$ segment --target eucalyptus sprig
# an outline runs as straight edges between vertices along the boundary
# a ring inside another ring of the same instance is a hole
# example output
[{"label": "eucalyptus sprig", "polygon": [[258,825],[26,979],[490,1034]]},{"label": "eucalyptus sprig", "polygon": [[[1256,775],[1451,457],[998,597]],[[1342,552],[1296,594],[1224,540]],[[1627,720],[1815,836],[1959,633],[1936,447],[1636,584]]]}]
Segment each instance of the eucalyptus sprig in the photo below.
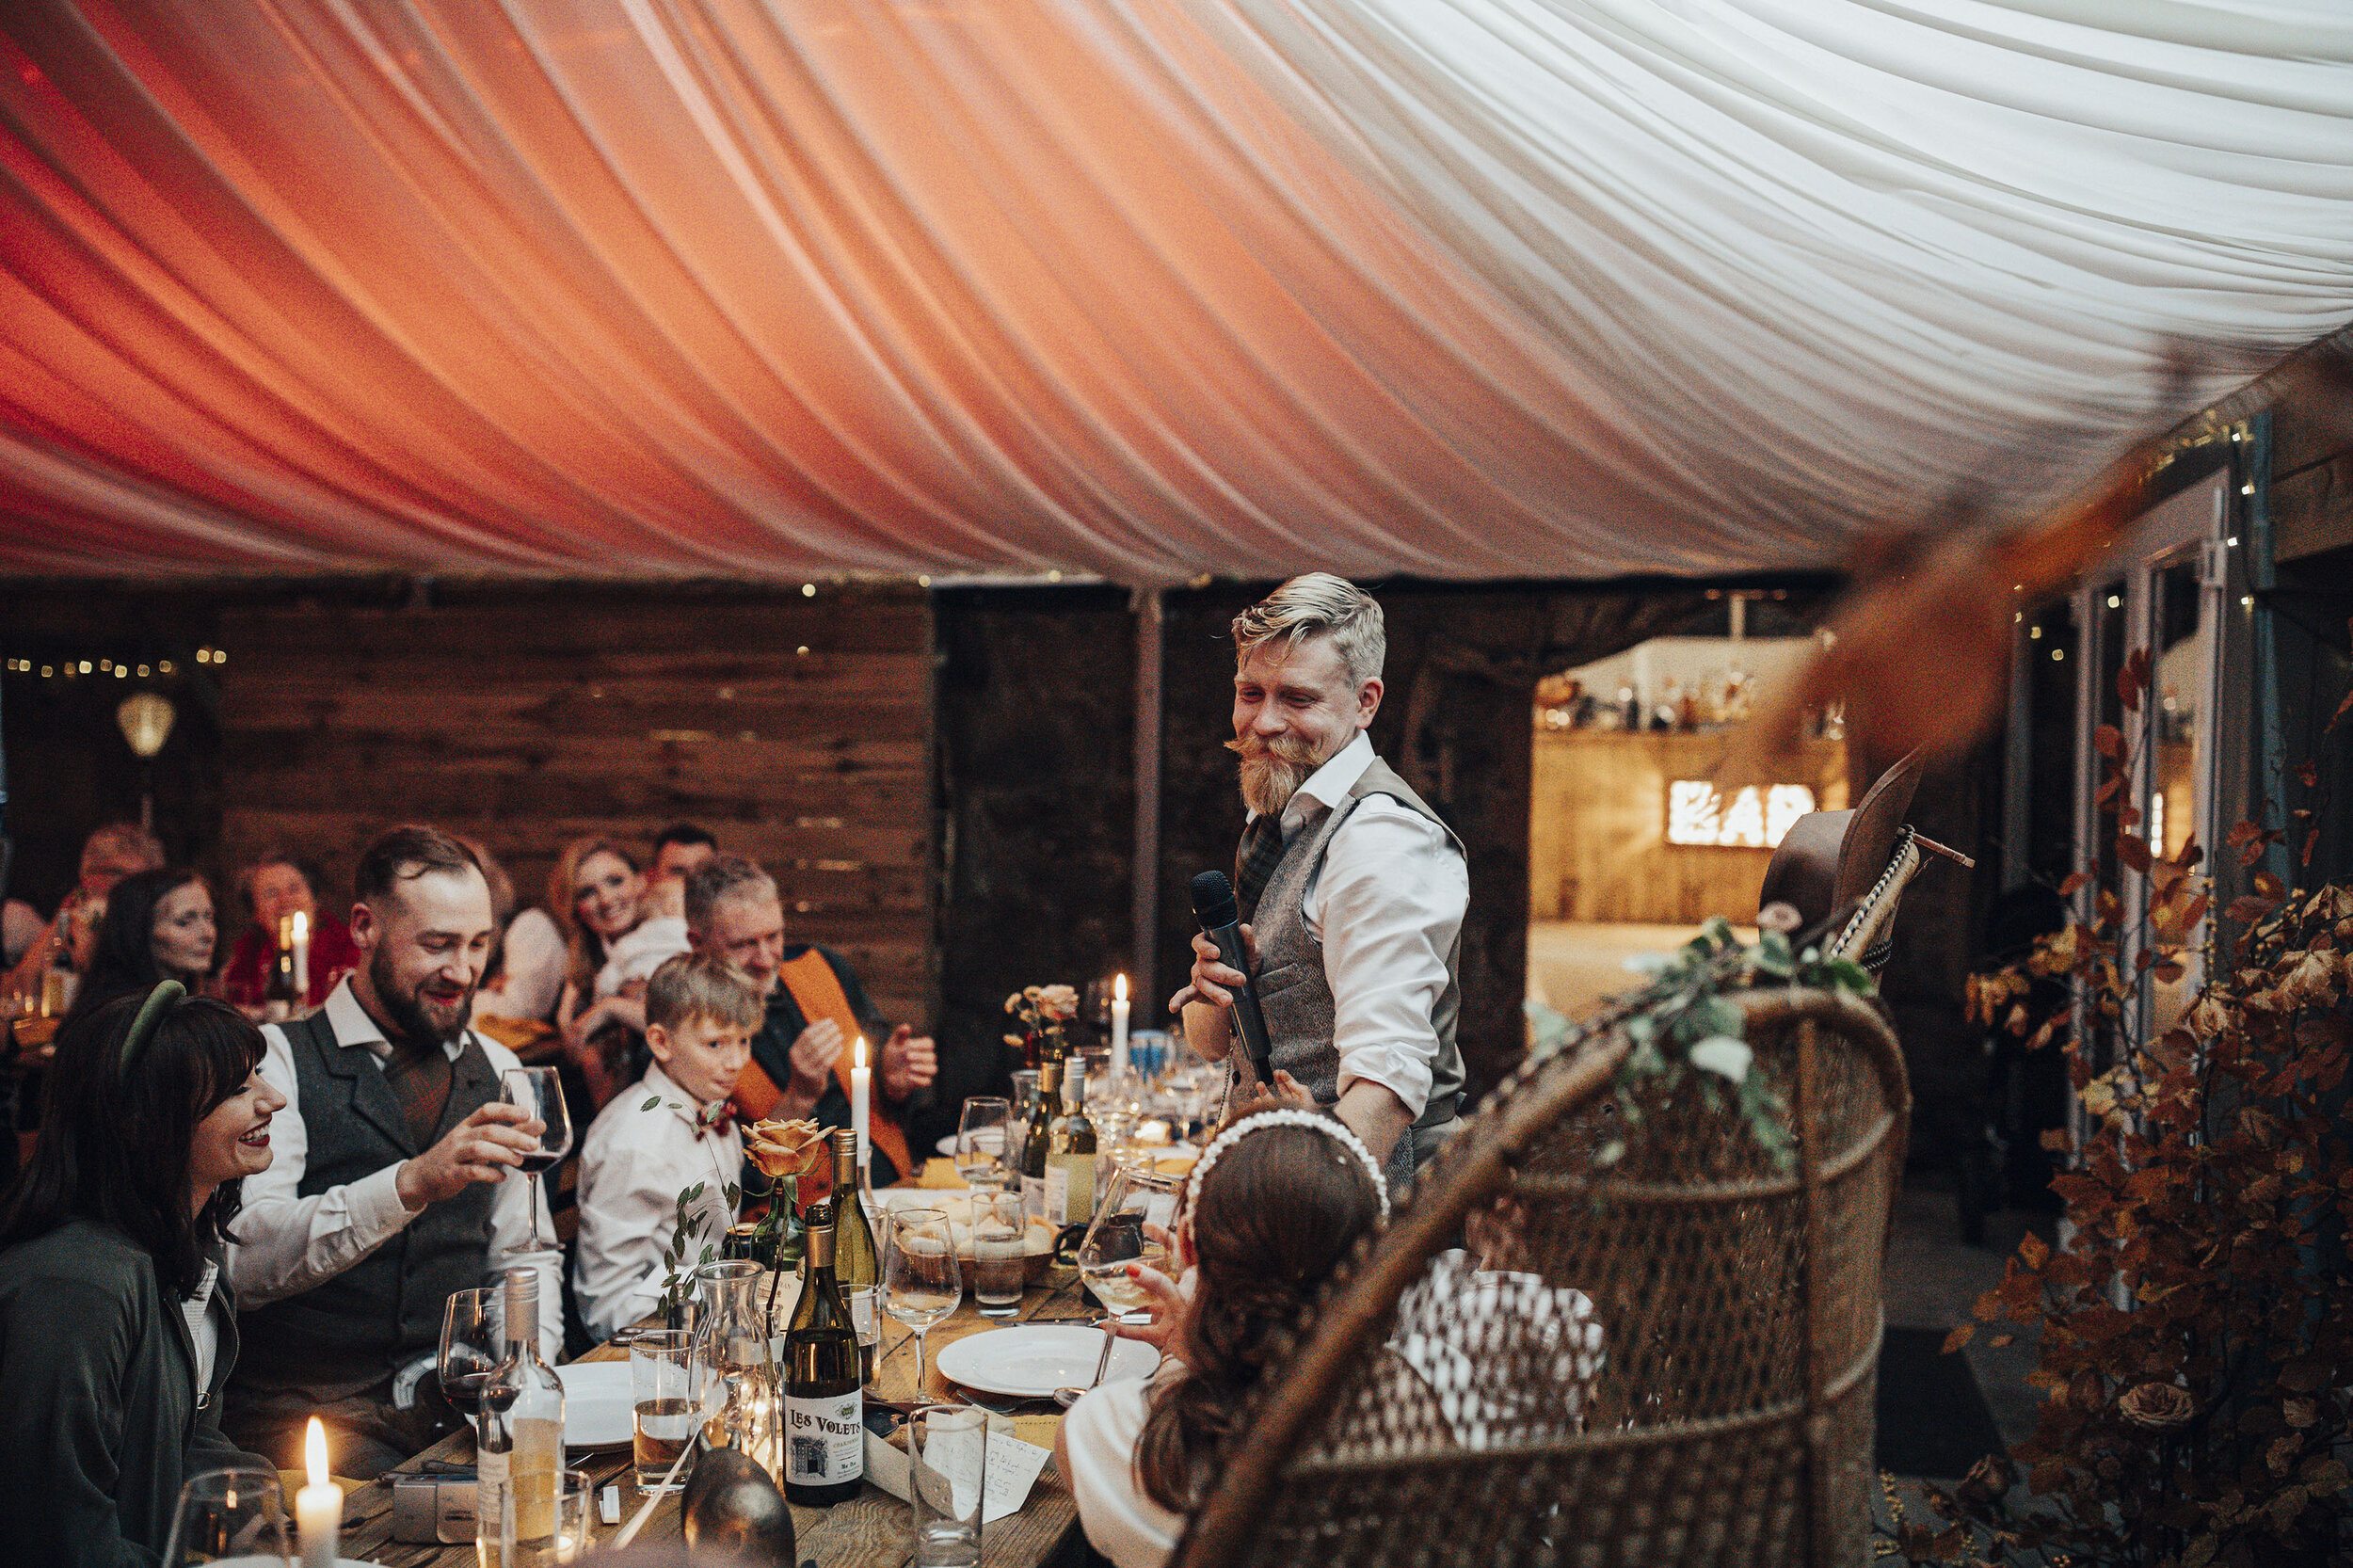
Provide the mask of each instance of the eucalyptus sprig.
[{"label": "eucalyptus sprig", "polygon": [[[1697,1072],[1700,1092],[1711,1110],[1721,1109],[1724,1093],[1731,1092],[1751,1136],[1783,1172],[1794,1166],[1795,1142],[1784,1099],[1762,1076],[1749,1073],[1754,1053],[1744,1038],[1744,1016],[1725,994],[1777,985],[1840,990],[1869,997],[1877,987],[1866,969],[1846,958],[1825,958],[1817,945],[1794,950],[1788,934],[1801,922],[1796,909],[1776,904],[1759,913],[1760,939],[1745,945],[1728,920],[1712,916],[1689,943],[1657,960],[1646,985],[1615,1002],[1619,1025],[1634,1042],[1614,1080],[1617,1106],[1625,1127],[1639,1126],[1641,1116],[1639,1090],[1656,1087],[1672,1093],[1689,1070]],[[1575,1028],[1572,1020],[1540,1002],[1527,1004],[1534,1028],[1534,1051],[1541,1056],[1561,1048]],[[1625,1152],[1623,1140],[1605,1144],[1595,1158],[1603,1164],[1614,1163]]]}]

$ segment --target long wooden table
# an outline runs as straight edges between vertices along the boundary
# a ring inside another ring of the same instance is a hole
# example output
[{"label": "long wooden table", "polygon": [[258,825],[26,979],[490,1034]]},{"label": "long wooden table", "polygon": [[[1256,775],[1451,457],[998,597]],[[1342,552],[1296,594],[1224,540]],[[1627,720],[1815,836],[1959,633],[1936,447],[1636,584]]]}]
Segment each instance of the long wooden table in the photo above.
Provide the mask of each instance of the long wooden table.
[{"label": "long wooden table", "polygon": [[[799,1557],[825,1568],[904,1568],[910,1555],[910,1508],[869,1482],[855,1500],[825,1510],[792,1508]],[[987,1568],[1036,1568],[1080,1556],[1076,1512],[1067,1484],[1050,1462],[1040,1475],[1020,1512],[985,1526],[984,1543]],[[341,1556],[402,1568],[472,1568],[474,1546],[406,1544],[390,1539],[390,1477],[355,1491],[346,1501]],[[932,1356],[955,1340],[1015,1321],[1094,1321],[1092,1304],[1073,1280],[1066,1285],[1044,1284],[1027,1290],[1014,1320],[983,1319],[968,1296],[952,1318],[932,1330],[927,1343]],[[872,1392],[884,1399],[911,1398],[916,1352],[912,1336],[886,1317]],[[588,1474],[600,1494],[607,1483],[619,1484],[624,1524],[645,1499],[635,1486],[630,1452],[623,1449],[570,1457],[569,1464]],[[471,1433],[459,1432],[404,1464],[395,1473],[416,1473],[434,1462],[471,1465],[474,1457]],[[636,1539],[639,1543],[680,1539],[682,1530],[676,1495],[664,1498]],[[1017,1435],[1050,1446],[1058,1414],[1037,1419],[1016,1418]],[[950,1400],[952,1387],[927,1364],[922,1395],[931,1400]],[[592,1506],[591,1531],[595,1544],[608,1543],[620,1528],[597,1521]],[[584,1361],[625,1360],[627,1350],[603,1347],[581,1358]],[[1050,1403],[1021,1407],[1052,1414]]]}]

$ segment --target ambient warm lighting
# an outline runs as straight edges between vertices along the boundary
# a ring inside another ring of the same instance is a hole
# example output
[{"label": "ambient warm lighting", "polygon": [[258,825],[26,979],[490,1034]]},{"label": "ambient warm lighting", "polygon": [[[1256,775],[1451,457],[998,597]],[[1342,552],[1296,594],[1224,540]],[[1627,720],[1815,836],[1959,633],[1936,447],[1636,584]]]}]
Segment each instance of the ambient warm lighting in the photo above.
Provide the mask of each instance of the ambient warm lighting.
[{"label": "ambient warm lighting", "polygon": [[1809,786],[1778,783],[1761,790],[1753,785],[1742,787],[1727,805],[1714,785],[1705,780],[1673,780],[1668,786],[1666,840],[1673,844],[1762,848],[1777,847],[1798,817],[1815,810],[1815,796]]}]

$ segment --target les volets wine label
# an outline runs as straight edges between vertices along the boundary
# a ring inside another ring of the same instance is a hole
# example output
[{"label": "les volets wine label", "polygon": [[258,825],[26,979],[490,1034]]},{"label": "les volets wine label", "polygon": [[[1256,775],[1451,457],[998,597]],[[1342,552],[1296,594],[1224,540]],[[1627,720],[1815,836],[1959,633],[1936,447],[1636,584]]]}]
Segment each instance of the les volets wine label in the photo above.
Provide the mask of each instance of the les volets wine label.
[{"label": "les volets wine label", "polygon": [[811,1486],[837,1484],[860,1478],[863,1469],[864,1441],[861,1394],[854,1393],[807,1398],[788,1396],[785,1401],[788,1483]]}]

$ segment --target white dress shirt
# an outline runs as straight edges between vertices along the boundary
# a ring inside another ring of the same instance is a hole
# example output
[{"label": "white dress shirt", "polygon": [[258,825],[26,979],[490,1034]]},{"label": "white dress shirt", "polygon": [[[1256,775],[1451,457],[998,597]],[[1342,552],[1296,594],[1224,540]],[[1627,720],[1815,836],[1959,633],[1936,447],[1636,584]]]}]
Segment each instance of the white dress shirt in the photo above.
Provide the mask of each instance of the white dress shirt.
[{"label": "white dress shirt", "polygon": [[[1467,868],[1441,827],[1387,795],[1363,800],[1328,841],[1323,863],[1304,888],[1303,918],[1323,950],[1326,979],[1335,1002],[1334,1044],[1338,1056],[1337,1094],[1361,1078],[1389,1088],[1416,1118],[1427,1106],[1439,1046],[1433,1015],[1448,983],[1447,960],[1467,909]],[[1304,783],[1286,806],[1281,820],[1285,845],[1348,796],[1375,758],[1369,737],[1361,732]]]},{"label": "white dress shirt", "polygon": [[1169,1357],[1152,1376],[1102,1383],[1077,1399],[1064,1416],[1061,1434],[1071,1473],[1065,1478],[1087,1542],[1116,1568],[1158,1568],[1169,1559],[1185,1525],[1184,1516],[1163,1508],[1144,1492],[1136,1470],[1137,1450],[1156,1390],[1165,1382],[1186,1375],[1181,1363]]},{"label": "white dress shirt", "polygon": [[743,1135],[731,1127],[724,1133],[697,1124],[700,1107],[657,1065],[606,1105],[590,1128],[580,1160],[574,1286],[583,1321],[600,1341],[651,1313],[661,1294],[681,1192],[700,1182],[705,1190],[688,1213],[705,1215],[702,1231],[690,1246],[688,1263],[697,1261],[706,1244],[716,1257],[733,1215],[724,1190],[739,1178],[743,1163]]},{"label": "white dress shirt", "polygon": [[477,990],[472,1010],[476,1016],[489,1015],[519,1019],[546,1021],[553,1018],[568,959],[564,939],[552,918],[538,908],[527,908],[515,916],[504,934],[501,973],[496,983]]},{"label": "white dress shirt", "polygon": [[[264,1025],[266,1052],[258,1071],[288,1102],[270,1121],[272,1160],[266,1171],[244,1179],[242,1209],[232,1224],[226,1268],[241,1307],[249,1308],[301,1293],[348,1269],[408,1225],[414,1217],[399,1198],[395,1183],[403,1161],[396,1161],[367,1176],[306,1197],[297,1194],[307,1163],[308,1140],[291,1048],[280,1026]],[[511,1170],[494,1197],[486,1279],[502,1265],[498,1254],[532,1234],[532,1182]],[[392,1050],[390,1040],[356,999],[348,977],[332,991],[322,1009],[339,1045],[365,1047],[380,1065]],[[543,1353],[552,1362],[560,1357],[563,1339],[560,1254],[552,1247],[524,1259],[540,1272],[539,1303]],[[520,1065],[512,1050],[474,1034],[496,1074]],[[543,1192],[538,1198],[538,1235],[552,1239],[552,1224]],[[445,1046],[453,1063],[462,1054],[462,1041]]]},{"label": "white dress shirt", "polygon": [[1584,1396],[1604,1365],[1603,1333],[1590,1300],[1576,1288],[1548,1287],[1536,1273],[1479,1270],[1460,1249],[1438,1254],[1424,1277],[1401,1294],[1390,1345],[1429,1386],[1458,1444],[1473,1450],[1557,1440],[1581,1431]]}]

